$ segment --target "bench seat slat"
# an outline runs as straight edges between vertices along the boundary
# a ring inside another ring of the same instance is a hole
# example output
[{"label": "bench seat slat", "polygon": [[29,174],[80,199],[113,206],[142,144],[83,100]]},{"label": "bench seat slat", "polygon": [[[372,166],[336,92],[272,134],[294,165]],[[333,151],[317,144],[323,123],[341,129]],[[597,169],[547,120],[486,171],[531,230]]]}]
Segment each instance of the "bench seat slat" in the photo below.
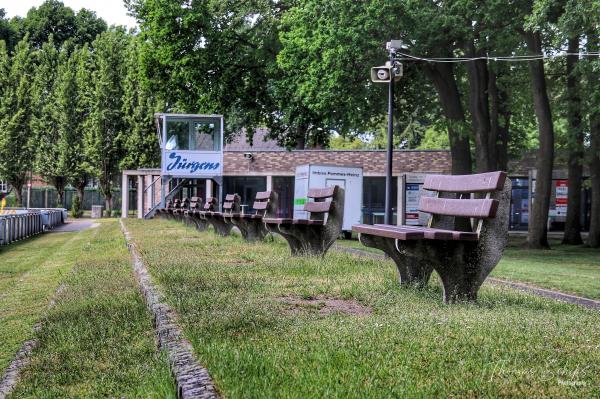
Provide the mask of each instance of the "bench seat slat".
[{"label": "bench seat slat", "polygon": [[480,218],[494,218],[499,204],[497,200],[491,199],[453,199],[443,198],[421,197],[419,205],[419,211],[440,215],[465,217]]},{"label": "bench seat slat", "polygon": [[322,220],[300,219],[294,219],[293,222],[293,224],[302,225],[324,225],[326,221]]},{"label": "bench seat slat", "polygon": [[472,193],[498,191],[503,189],[507,175],[506,172],[501,171],[497,172],[493,172],[469,175],[427,175],[422,189],[433,191],[463,193]]},{"label": "bench seat slat", "polygon": [[477,241],[478,237],[477,233],[471,232],[448,230],[432,228],[417,226],[413,226],[403,225],[399,226],[381,225],[377,224],[376,226],[387,227],[393,229],[402,229],[407,230],[420,231],[424,233],[424,239],[438,240]]},{"label": "bench seat slat", "polygon": [[262,192],[257,192],[255,198],[255,200],[265,200],[270,199],[272,192],[270,191],[266,191]]},{"label": "bench seat slat", "polygon": [[322,202],[309,202],[305,203],[304,207],[304,211],[310,212],[313,213],[327,213],[330,211],[332,203],[331,201],[324,201]]},{"label": "bench seat slat", "polygon": [[293,219],[289,218],[265,218],[262,220],[266,223],[271,224],[281,224],[292,223],[293,221]]},{"label": "bench seat slat", "polygon": [[352,225],[352,230],[358,233],[371,235],[378,236],[395,239],[404,240],[416,240],[424,238],[424,233],[419,231],[412,230],[408,230],[396,229],[378,226],[363,224]]},{"label": "bench seat slat", "polygon": [[269,204],[269,202],[267,201],[255,201],[253,204],[253,209],[258,210],[264,210],[268,208]]},{"label": "bench seat slat", "polygon": [[332,186],[334,187],[318,188],[313,188],[309,189],[307,196],[308,198],[317,199],[323,199],[333,197],[337,186]]}]

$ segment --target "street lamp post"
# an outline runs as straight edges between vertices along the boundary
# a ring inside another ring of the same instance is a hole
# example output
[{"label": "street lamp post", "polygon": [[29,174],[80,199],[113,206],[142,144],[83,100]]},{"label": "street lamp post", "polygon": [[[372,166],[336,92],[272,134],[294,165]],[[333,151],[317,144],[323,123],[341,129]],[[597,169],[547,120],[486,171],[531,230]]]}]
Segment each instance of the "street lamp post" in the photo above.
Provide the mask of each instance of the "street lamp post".
[{"label": "street lamp post", "polygon": [[[389,80],[388,89],[388,119],[387,142],[386,177],[385,202],[385,207],[384,224],[388,225],[392,225],[392,195],[393,173],[393,122],[394,100],[394,80],[393,78]],[[393,55],[390,53],[390,61],[393,66]]]},{"label": "street lamp post", "polygon": [[392,225],[392,197],[393,175],[393,123],[394,101],[394,82],[402,77],[402,65],[396,57],[396,51],[402,48],[402,43],[398,40],[392,40],[385,45],[389,53],[389,61],[383,66],[371,68],[371,78],[374,83],[388,83],[388,119],[387,142],[386,182],[385,197],[385,205],[384,224]]}]

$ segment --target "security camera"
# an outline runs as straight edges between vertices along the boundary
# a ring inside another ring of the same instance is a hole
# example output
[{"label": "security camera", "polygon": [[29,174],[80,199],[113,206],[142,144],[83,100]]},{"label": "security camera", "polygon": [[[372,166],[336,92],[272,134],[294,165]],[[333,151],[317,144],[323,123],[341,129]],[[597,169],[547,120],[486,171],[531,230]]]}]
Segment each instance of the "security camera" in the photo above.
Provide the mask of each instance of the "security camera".
[{"label": "security camera", "polygon": [[402,64],[396,61],[392,66],[392,63],[388,61],[384,66],[380,66],[371,68],[371,80],[375,83],[386,83],[391,81],[392,75],[395,81],[399,80],[403,73]]},{"label": "security camera", "polygon": [[245,159],[252,160],[253,158],[253,154],[251,153],[244,153],[243,155]]}]

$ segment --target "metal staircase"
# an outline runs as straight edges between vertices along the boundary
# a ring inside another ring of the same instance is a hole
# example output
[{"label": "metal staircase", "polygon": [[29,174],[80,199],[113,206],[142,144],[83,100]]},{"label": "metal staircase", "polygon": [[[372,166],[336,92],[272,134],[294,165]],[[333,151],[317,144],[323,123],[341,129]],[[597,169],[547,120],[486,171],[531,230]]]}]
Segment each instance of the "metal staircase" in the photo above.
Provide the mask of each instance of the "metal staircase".
[{"label": "metal staircase", "polygon": [[[157,182],[161,180],[161,177],[159,176],[147,187],[144,189],[143,198],[147,198],[147,194],[150,189],[152,202],[149,210],[144,215],[144,219],[148,219],[152,218],[155,214],[157,209],[164,207],[167,201],[171,199],[174,195],[178,193],[181,188],[188,182],[188,179],[176,179],[179,180],[175,186],[164,196],[164,201],[159,201],[156,203],[154,203]],[[169,187],[171,182],[174,178],[169,178],[168,180],[164,181],[161,189],[164,189],[164,187]]]}]

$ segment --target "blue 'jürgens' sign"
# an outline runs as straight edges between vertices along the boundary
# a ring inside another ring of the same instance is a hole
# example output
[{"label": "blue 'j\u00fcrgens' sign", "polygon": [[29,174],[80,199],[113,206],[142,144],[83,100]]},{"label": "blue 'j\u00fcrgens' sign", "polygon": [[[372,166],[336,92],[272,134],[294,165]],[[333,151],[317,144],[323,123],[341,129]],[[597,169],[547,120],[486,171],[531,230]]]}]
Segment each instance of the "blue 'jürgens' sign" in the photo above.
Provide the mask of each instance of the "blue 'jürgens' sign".
[{"label": "blue 'j\u00fcrgens' sign", "polygon": [[205,153],[189,151],[179,152],[181,151],[166,151],[163,155],[163,173],[175,176],[214,176],[222,174],[222,162],[221,153],[217,152],[213,153]]}]

